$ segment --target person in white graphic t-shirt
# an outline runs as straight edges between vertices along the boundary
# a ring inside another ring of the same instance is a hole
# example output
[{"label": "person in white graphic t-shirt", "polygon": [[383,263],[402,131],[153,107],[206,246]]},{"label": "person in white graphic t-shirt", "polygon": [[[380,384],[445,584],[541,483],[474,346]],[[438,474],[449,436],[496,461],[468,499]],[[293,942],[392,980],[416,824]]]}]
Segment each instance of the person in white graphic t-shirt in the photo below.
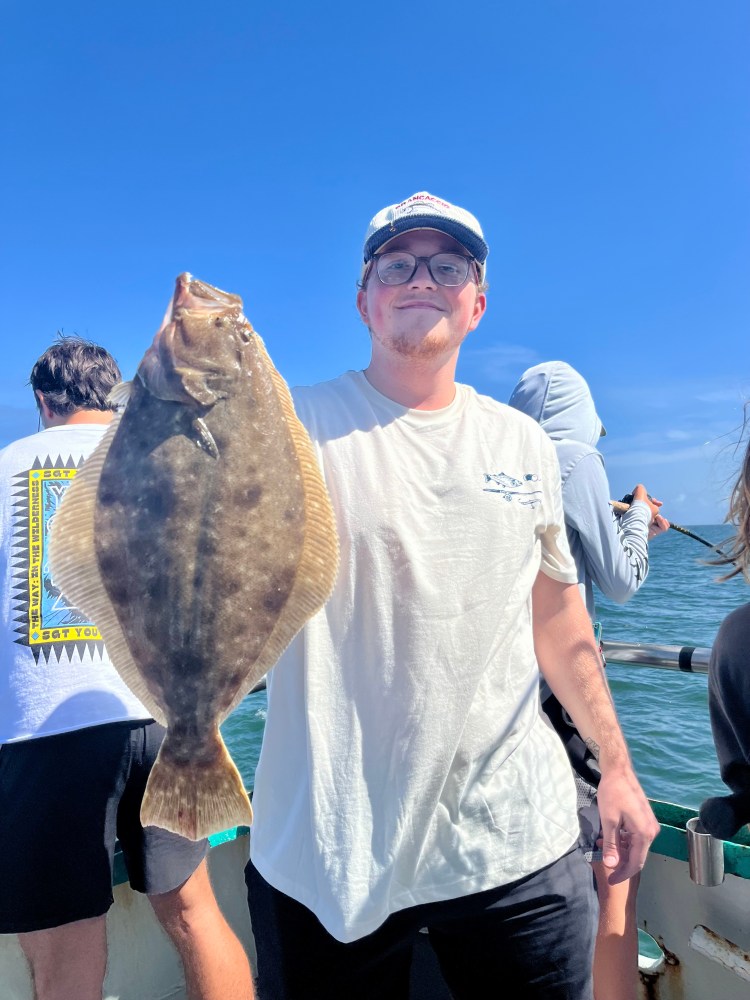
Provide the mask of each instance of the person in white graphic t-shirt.
[{"label": "person in white graphic t-shirt", "polygon": [[589,868],[576,848],[578,829],[573,779],[561,742],[539,712],[539,668],[600,760],[604,862],[616,882],[640,869],[658,826],[634,774],[606,685],[566,539],[557,459],[552,443],[532,419],[454,380],[459,349],[485,315],[487,243],[474,215],[424,191],[375,215],[367,231],[357,306],[372,339],[369,367],[293,393],[298,414],[311,435],[334,505],[343,556],[334,593],[269,674],[267,722],[254,791],[255,820],[246,882],[258,952],[259,994],[280,1000],[406,997],[416,932],[425,927],[453,997],[484,998],[491,982],[514,997],[577,1000],[589,999],[596,908]]},{"label": "person in white graphic t-shirt", "polygon": [[116,362],[104,348],[76,337],[63,337],[51,345],[34,365],[30,378],[44,429],[0,450],[0,644],[3,666],[0,683],[0,934],[16,934],[30,967],[36,1000],[101,1000],[107,959],[105,915],[112,903],[112,870],[116,837],[120,839],[132,887],[147,894],[154,911],[181,954],[190,1000],[247,1000],[254,995],[247,956],[219,909],[207,874],[207,841],[192,842],[155,827],[142,828],[139,817],[142,795],[164,733],[115,672],[95,624],[65,600],[48,571],[46,548],[48,528],[68,484],[104,435],[113,417],[107,396],[121,378]]}]

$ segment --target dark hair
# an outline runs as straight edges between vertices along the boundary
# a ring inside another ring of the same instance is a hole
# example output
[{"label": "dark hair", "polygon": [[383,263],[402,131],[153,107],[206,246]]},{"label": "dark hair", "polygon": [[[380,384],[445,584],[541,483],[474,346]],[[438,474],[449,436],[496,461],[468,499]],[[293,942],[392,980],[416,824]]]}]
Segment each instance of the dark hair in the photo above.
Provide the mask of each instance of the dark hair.
[{"label": "dark hair", "polygon": [[[727,552],[727,546],[722,542],[722,556],[712,561],[712,565],[725,565],[734,564],[734,569],[719,579],[727,580],[741,573],[750,583],[750,439],[749,439],[739,475],[731,493],[728,512],[724,521],[736,527],[734,537],[729,540],[731,547]],[[748,426],[748,412],[750,408],[750,401],[745,408],[744,432]]]},{"label": "dark hair", "polygon": [[59,335],[59,339],[46,350],[33,366],[30,376],[29,383],[34,391],[40,391],[51,411],[61,417],[80,409],[106,411],[115,409],[107,400],[112,388],[122,380],[119,368],[113,357],[102,347],[79,337]]}]

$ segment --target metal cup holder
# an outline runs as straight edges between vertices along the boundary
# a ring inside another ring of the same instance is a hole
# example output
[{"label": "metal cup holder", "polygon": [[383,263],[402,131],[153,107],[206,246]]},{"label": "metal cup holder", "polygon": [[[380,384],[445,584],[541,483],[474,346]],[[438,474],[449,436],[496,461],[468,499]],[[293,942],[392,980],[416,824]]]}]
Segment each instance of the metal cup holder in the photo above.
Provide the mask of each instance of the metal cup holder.
[{"label": "metal cup holder", "polygon": [[690,878],[695,883],[702,886],[716,886],[722,884],[724,877],[724,864],[723,841],[714,837],[705,831],[701,823],[700,818],[696,816],[688,820],[686,825],[688,844],[688,857]]}]

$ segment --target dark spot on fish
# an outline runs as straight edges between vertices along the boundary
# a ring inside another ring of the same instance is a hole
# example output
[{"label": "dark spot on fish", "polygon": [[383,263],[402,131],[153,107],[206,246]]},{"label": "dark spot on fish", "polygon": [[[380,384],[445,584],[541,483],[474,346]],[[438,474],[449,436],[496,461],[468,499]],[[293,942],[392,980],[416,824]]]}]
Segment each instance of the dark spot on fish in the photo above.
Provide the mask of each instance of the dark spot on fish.
[{"label": "dark spot on fish", "polygon": [[114,484],[108,485],[106,481],[102,480],[99,487],[97,499],[101,506],[107,508],[118,502],[121,496],[121,488],[118,489]]},{"label": "dark spot on fish", "polygon": [[140,493],[136,493],[137,501],[142,515],[147,515],[155,520],[162,522],[166,517],[169,511],[167,504],[168,498],[163,490],[159,489],[143,488],[142,486]]},{"label": "dark spot on fish", "polygon": [[[179,668],[178,673],[184,677],[194,676],[205,670],[205,662],[202,656],[192,654],[189,648],[184,648],[180,656]],[[185,639],[190,640],[190,636],[188,634]]]},{"label": "dark spot on fish", "polygon": [[129,594],[127,581],[123,578],[121,561],[119,557],[113,556],[99,550],[99,565],[103,578],[107,580],[107,590],[110,598],[116,606],[122,606],[126,604]]},{"label": "dark spot on fish", "polygon": [[170,719],[169,731],[170,743],[170,749],[174,748],[186,742],[190,742],[194,744],[199,744],[202,740],[202,734],[195,719],[178,718],[180,719]]},{"label": "dark spot on fish", "polygon": [[155,602],[163,602],[164,606],[168,606],[169,598],[169,593],[166,581],[160,576],[156,576],[156,571],[152,569],[149,575],[150,580],[148,592],[151,599]]},{"label": "dark spot on fish", "polygon": [[264,492],[262,486],[256,485],[246,490],[244,494],[244,501],[247,506],[252,508],[257,505],[262,497]]},{"label": "dark spot on fish", "polygon": [[288,599],[290,593],[294,582],[294,571],[287,571],[274,576],[271,587],[264,595],[262,603],[265,610],[275,613],[279,611],[285,604]]},{"label": "dark spot on fish", "polygon": [[277,589],[267,593],[263,600],[263,607],[270,612],[277,612],[283,607],[288,597],[288,592]]}]

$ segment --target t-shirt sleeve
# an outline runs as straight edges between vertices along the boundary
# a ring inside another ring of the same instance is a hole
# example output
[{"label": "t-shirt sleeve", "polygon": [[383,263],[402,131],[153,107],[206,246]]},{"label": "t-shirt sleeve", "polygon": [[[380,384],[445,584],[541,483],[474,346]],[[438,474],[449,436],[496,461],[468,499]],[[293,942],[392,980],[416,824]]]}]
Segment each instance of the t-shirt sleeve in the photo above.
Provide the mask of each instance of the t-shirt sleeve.
[{"label": "t-shirt sleeve", "polygon": [[542,487],[543,491],[542,520],[537,529],[542,547],[541,571],[551,578],[563,583],[574,584],[578,582],[576,567],[569,548],[564,519],[559,463],[554,446],[545,433],[542,443]]}]

